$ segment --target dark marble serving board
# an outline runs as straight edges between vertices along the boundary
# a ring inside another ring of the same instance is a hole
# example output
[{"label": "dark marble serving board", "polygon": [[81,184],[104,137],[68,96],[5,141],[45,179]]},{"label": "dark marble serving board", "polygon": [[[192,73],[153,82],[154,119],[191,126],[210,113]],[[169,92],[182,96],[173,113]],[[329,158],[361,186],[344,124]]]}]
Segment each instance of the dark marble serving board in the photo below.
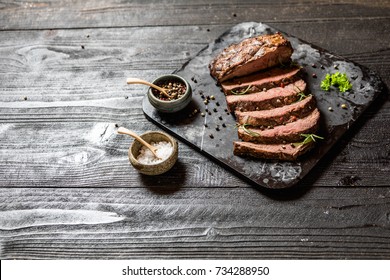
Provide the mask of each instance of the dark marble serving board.
[{"label": "dark marble serving board", "polygon": [[[173,135],[216,161],[226,168],[258,185],[268,188],[286,188],[294,185],[308,173],[315,165],[350,127],[363,112],[383,90],[383,84],[380,79],[375,73],[364,67],[324,50],[262,23],[246,22],[232,27],[175,72],[189,81],[193,90],[193,99],[189,106],[179,113],[169,114],[163,114],[156,111],[145,97],[143,101],[143,111],[148,119]],[[277,30],[290,40],[294,50],[292,59],[304,68],[309,89],[316,99],[318,107],[321,113],[322,121],[320,130],[318,134],[326,139],[317,141],[315,148],[295,162],[246,158],[233,155],[233,141],[238,140],[235,118],[226,112],[225,96],[209,73],[208,65],[212,58],[229,45],[240,41],[245,38],[263,34],[275,33]],[[351,92],[341,93],[333,88],[328,93],[320,89],[320,84],[327,73],[333,73],[337,71],[346,73],[353,85]],[[201,97],[202,92],[204,96],[212,95],[216,98],[206,106]],[[194,108],[204,113],[206,108],[212,113],[202,117],[200,113],[193,114]],[[347,109],[341,108],[341,104],[347,104]],[[329,107],[333,107],[333,111],[328,111]],[[313,77],[313,72],[317,77]]]}]

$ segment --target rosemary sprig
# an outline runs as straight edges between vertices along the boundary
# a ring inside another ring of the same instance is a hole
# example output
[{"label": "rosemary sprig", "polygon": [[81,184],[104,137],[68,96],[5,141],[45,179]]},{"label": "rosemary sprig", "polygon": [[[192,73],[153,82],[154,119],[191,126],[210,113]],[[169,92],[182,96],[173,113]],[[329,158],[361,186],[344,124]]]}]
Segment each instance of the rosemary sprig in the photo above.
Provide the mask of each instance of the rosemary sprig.
[{"label": "rosemary sprig", "polygon": [[238,124],[237,127],[241,127],[244,131],[246,133],[253,137],[257,137],[260,136],[258,133],[254,132],[247,128],[247,126],[251,126],[248,124],[241,124],[243,125]]},{"label": "rosemary sprig", "polygon": [[299,98],[297,102],[301,101],[307,97],[307,95],[303,92],[299,92],[298,94]]},{"label": "rosemary sprig", "polygon": [[294,87],[298,89],[298,90],[297,94],[299,98],[297,102],[301,101],[310,95],[311,94],[307,95],[297,86],[295,84]]},{"label": "rosemary sprig", "polygon": [[298,93],[304,92],[299,88],[299,87],[294,84],[293,85],[297,90],[298,88]]},{"label": "rosemary sprig", "polygon": [[324,138],[315,134],[300,134],[301,137],[304,137],[303,141],[298,143],[294,143],[292,144],[294,147],[307,144],[311,142],[316,142],[316,139],[320,139],[323,140]]},{"label": "rosemary sprig", "polygon": [[242,95],[247,93],[252,86],[253,85],[249,85],[246,89],[242,91],[237,91],[239,92],[232,90],[231,92],[232,94],[237,95]]}]

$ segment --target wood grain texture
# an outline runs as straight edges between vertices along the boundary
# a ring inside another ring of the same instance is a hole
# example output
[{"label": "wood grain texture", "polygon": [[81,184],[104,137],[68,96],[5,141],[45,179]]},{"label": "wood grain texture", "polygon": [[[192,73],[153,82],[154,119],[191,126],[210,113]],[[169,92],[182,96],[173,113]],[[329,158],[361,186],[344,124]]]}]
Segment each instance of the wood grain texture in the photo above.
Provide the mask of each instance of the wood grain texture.
[{"label": "wood grain texture", "polygon": [[73,1],[71,5],[68,1],[14,1],[2,3],[0,29],[42,29],[57,28],[118,27],[141,26],[202,25],[206,23],[213,25],[223,23],[232,25],[244,21],[259,21],[267,23],[276,22],[313,22],[353,20],[358,21],[365,17],[369,19],[389,19],[389,7],[388,2],[379,0],[373,1],[318,1],[314,3],[304,0],[282,1],[255,1],[251,0],[241,1],[228,1],[220,0],[216,1],[198,0],[189,2],[180,0],[172,1],[107,1],[103,0]]},{"label": "wood grain texture", "polygon": [[[390,228],[389,213],[390,193],[388,188],[352,188],[316,189],[305,194],[303,199],[296,201],[282,195],[265,196],[250,188],[197,188],[164,193],[160,188],[90,189],[22,189],[2,190],[0,196],[2,203],[0,218],[9,217],[16,208],[25,215],[20,214],[12,223],[14,230],[10,230],[1,223],[2,253],[9,258],[124,258],[237,258],[363,258],[367,259],[390,256],[389,233]],[[37,217],[33,224],[23,221],[28,215]],[[84,222],[80,217],[87,217],[89,223]]]},{"label": "wood grain texture", "polygon": [[180,142],[179,162],[168,173],[155,177],[142,176],[130,167],[126,152],[132,139],[115,133],[115,125],[125,126],[137,132],[158,129],[143,116],[141,104],[146,88],[140,85],[125,85],[126,78],[131,76],[151,80],[160,75],[174,71],[232,25],[244,21],[261,21],[361,64],[377,72],[388,87],[390,83],[390,6],[388,1],[259,1],[194,1],[88,1],[48,1],[2,1],[0,7],[0,259],[117,258],[249,258],[284,259],[307,258],[390,259],[390,193],[388,178],[390,171],[390,105],[386,90],[330,152],[295,188],[283,191],[257,189]]}]

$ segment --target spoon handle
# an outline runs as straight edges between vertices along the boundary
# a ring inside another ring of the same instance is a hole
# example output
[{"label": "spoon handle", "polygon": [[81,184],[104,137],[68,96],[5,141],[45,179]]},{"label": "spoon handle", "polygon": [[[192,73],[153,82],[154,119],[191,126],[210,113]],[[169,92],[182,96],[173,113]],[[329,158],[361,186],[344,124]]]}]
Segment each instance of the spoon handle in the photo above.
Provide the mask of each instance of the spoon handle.
[{"label": "spoon handle", "polygon": [[170,98],[169,94],[167,93],[165,89],[158,86],[154,84],[144,80],[137,78],[127,78],[127,84],[143,84],[149,86],[158,90],[164,94],[167,98]]},{"label": "spoon handle", "polygon": [[136,139],[143,145],[147,147],[153,154],[156,158],[159,158],[156,153],[157,148],[155,147],[154,147],[148,143],[138,135],[134,132],[130,130],[123,127],[119,127],[117,131],[120,134],[125,134],[131,136]]}]

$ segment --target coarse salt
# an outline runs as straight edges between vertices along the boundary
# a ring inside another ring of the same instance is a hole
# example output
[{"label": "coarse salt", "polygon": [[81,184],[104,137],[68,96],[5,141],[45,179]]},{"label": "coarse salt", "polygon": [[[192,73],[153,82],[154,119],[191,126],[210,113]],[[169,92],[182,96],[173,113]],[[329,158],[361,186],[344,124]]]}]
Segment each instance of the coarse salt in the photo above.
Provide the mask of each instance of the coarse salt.
[{"label": "coarse salt", "polygon": [[143,164],[156,164],[161,162],[165,160],[171,155],[173,151],[173,147],[171,143],[166,141],[162,141],[158,142],[152,142],[150,143],[152,146],[157,148],[156,154],[160,158],[156,158],[149,149],[144,146],[139,150],[139,154],[137,158],[138,161]]}]

